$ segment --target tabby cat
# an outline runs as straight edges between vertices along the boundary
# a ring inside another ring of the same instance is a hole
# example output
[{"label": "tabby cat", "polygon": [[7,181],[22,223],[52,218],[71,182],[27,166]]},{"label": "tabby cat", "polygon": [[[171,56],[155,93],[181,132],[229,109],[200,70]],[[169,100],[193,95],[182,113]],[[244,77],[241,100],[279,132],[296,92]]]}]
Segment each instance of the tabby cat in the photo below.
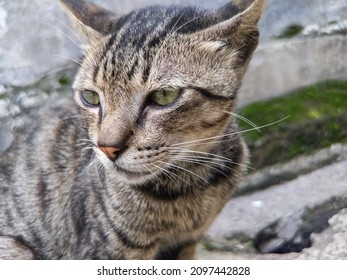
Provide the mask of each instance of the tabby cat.
[{"label": "tabby cat", "polygon": [[74,100],[52,100],[33,116],[31,125],[16,132],[16,140],[0,159],[0,259],[193,259],[196,245],[231,196],[243,174],[247,163],[247,150],[238,131],[234,111],[241,80],[258,41],[259,34],[257,26],[265,0],[238,0],[214,11],[182,6],[154,6],[134,11],[124,16],[118,16],[107,10],[82,0],[60,0],[78,30],[88,41],[81,66],[74,83]]}]

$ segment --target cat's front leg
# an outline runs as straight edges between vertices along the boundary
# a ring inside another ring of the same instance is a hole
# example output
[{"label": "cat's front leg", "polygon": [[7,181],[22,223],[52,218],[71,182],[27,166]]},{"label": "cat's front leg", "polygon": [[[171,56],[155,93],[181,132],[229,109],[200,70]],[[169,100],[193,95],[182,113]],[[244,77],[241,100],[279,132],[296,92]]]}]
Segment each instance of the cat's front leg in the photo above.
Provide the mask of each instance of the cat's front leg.
[{"label": "cat's front leg", "polygon": [[178,254],[176,259],[179,260],[190,260],[195,259],[196,248],[197,244],[196,242],[192,242],[192,243],[185,244],[185,245],[181,247],[181,249]]},{"label": "cat's front leg", "polygon": [[179,245],[165,249],[159,252],[156,257],[157,260],[188,260],[195,259],[195,254],[197,243],[195,242],[190,242],[184,244]]},{"label": "cat's front leg", "polygon": [[31,249],[26,246],[20,241],[15,238],[6,236],[0,236],[0,259],[3,260],[31,260],[36,259],[35,255]]}]

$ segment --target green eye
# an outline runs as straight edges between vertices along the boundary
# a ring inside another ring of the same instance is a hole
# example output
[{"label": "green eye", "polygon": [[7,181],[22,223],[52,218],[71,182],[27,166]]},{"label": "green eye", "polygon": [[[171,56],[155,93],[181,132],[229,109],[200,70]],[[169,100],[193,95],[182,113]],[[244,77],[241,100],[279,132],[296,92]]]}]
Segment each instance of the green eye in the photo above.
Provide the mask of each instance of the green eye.
[{"label": "green eye", "polygon": [[82,100],[86,105],[91,106],[99,106],[100,104],[100,99],[99,95],[95,92],[88,90],[83,90],[85,91],[81,91],[80,94]]},{"label": "green eye", "polygon": [[168,105],[172,103],[177,99],[180,94],[180,90],[178,89],[176,90],[160,90],[156,91],[151,94],[151,101],[152,101],[154,105],[163,106],[164,106]]}]

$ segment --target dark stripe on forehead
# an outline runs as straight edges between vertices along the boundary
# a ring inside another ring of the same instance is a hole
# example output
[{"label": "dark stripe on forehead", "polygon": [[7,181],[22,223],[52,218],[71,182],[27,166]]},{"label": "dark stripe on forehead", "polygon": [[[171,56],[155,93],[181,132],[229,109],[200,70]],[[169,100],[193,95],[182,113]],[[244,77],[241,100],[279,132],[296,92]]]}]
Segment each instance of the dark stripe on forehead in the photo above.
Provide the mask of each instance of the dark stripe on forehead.
[{"label": "dark stripe on forehead", "polygon": [[[125,16],[120,18],[114,26],[113,28],[114,30],[107,43],[105,46],[101,59],[102,60],[106,57],[108,52],[112,47],[115,43],[116,40],[119,35],[119,33],[125,26],[127,24],[133,21],[132,19],[136,18],[137,16],[137,12],[132,12]],[[99,74],[100,68],[100,64],[102,63],[98,63],[95,68],[93,75],[93,82],[96,83],[96,80]],[[112,59],[112,65],[114,61],[115,65],[115,61],[112,54],[113,61]]]},{"label": "dark stripe on forehead", "polygon": [[[135,11],[119,19],[113,27],[113,32],[105,46],[101,58],[102,62],[96,65],[93,75],[93,80],[95,83],[100,72],[103,68],[104,72],[104,78],[106,78],[107,69],[112,69],[111,75],[116,78],[118,71],[126,71],[129,78],[133,76],[140,63],[136,59],[133,65],[117,70],[116,67],[116,60],[123,61],[129,53],[133,52],[133,56],[137,56],[142,49],[145,63],[142,74],[144,83],[147,81],[152,65],[152,61],[156,54],[155,48],[160,49],[160,44],[164,43],[167,37],[174,33],[189,33],[194,32],[211,24],[204,16],[204,12],[198,9],[191,7],[173,6],[168,7],[160,6],[156,6]],[[112,68],[108,67],[112,64]]]},{"label": "dark stripe on forehead", "polygon": [[99,74],[100,68],[100,64],[101,66],[102,62],[105,58],[110,48],[114,43],[118,34],[116,33],[115,33],[111,36],[110,36],[109,40],[105,47],[102,55],[100,59],[101,59],[100,63],[97,63],[97,64],[93,73],[93,82],[96,83],[96,80]]},{"label": "dark stripe on forehead", "polygon": [[127,74],[128,78],[131,79],[135,72],[135,71],[139,64],[139,60],[138,57],[137,57],[130,70]]}]

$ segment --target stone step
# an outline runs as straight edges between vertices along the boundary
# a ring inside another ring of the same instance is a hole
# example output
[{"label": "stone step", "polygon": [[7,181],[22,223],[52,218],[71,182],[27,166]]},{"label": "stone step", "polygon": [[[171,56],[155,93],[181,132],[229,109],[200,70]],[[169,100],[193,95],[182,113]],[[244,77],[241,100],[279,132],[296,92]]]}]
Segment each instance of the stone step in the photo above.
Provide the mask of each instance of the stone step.
[{"label": "stone step", "polygon": [[202,246],[199,247],[197,253],[197,258],[203,260],[280,260],[295,260],[293,259],[302,260],[347,260],[347,240],[346,236],[347,220],[347,209],[343,209],[329,220],[329,227],[320,234],[312,234],[313,246],[305,249],[300,253],[278,254],[241,253],[236,253],[224,251],[208,251]]},{"label": "stone step", "polygon": [[237,197],[229,202],[214,223],[208,233],[205,244],[209,249],[217,249],[246,252],[261,252],[266,253],[273,252],[284,253],[292,251],[299,251],[311,245],[310,233],[315,232],[322,232],[328,225],[328,220],[342,209],[347,208],[347,159],[318,169],[308,174],[303,175],[295,179],[273,187],[244,196]]},{"label": "stone step", "polygon": [[242,181],[240,186],[235,195],[239,196],[267,188],[277,184],[283,183],[286,181],[293,180],[301,175],[309,173],[315,170],[339,161],[347,160],[347,145],[338,143],[328,148],[320,150],[310,155],[300,156],[292,160],[285,163],[276,164],[251,173]]}]

